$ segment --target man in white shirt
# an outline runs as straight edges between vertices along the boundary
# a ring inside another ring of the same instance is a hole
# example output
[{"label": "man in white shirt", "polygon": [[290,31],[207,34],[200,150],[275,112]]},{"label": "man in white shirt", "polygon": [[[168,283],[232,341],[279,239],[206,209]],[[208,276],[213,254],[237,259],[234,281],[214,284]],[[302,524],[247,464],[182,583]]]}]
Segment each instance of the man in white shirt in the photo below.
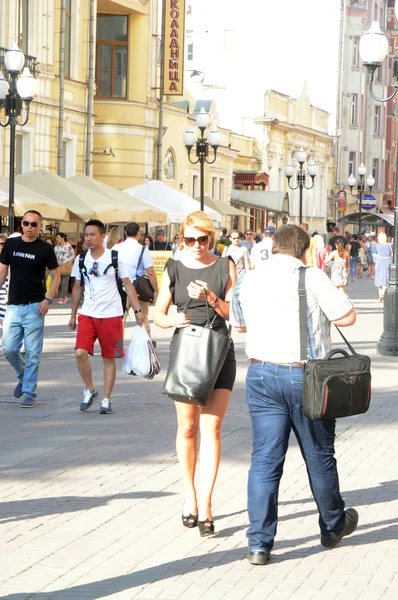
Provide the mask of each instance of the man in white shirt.
[{"label": "man in white shirt", "polygon": [[241,274],[250,269],[250,264],[249,253],[246,247],[240,245],[240,236],[238,230],[231,230],[230,235],[231,245],[226,247],[222,253],[222,257],[226,257],[230,256],[233,260],[235,264],[237,276],[241,275]]},{"label": "man in white shirt", "polygon": [[[264,565],[269,560],[277,527],[277,513],[278,491],[290,434],[293,428],[306,464],[312,491],[318,507],[322,546],[334,548],[343,537],[352,533],[357,526],[358,514],[354,509],[346,509],[340,493],[336,461],[334,455],[335,421],[312,421],[304,416],[302,404],[303,382],[303,366],[300,353],[299,302],[298,288],[299,270],[303,266],[310,239],[307,233],[295,225],[281,226],[275,233],[272,259],[265,261],[263,268],[250,271],[239,280],[235,288],[231,308],[231,323],[241,332],[246,332],[246,352],[250,363],[246,380],[246,396],[253,427],[253,452],[248,484],[248,508],[250,524],[247,534],[249,545],[248,559],[251,564]],[[306,272],[307,310],[307,359],[324,358],[331,347],[330,326],[332,322],[342,327],[352,325],[356,319],[355,311],[348,297],[337,289],[322,270],[310,266]]]},{"label": "man in white shirt", "polygon": [[[119,256],[119,260],[127,267],[130,280],[133,284],[137,276],[142,276],[146,273],[149,279],[151,285],[154,291],[154,298],[153,302],[155,302],[158,294],[158,287],[156,275],[154,270],[150,253],[147,247],[141,245],[138,241],[140,237],[140,232],[139,225],[134,222],[130,222],[125,226],[126,237],[125,243],[117,244],[112,248],[117,251]],[[149,302],[145,302],[139,299],[140,304],[144,321],[145,328],[149,336],[151,336],[150,327],[148,318],[149,306]],[[131,307],[127,299],[127,310]]]},{"label": "man in white shirt", "polygon": [[[84,257],[83,265],[79,265],[79,255],[75,260],[71,276],[76,278],[72,293],[72,308],[69,327],[72,331],[76,329],[77,313],[83,289],[84,289],[84,300],[78,320],[78,328],[75,348],[78,369],[85,385],[80,409],[85,412],[97,397],[98,393],[93,383],[89,354],[93,355],[95,341],[98,339],[101,349],[104,371],[104,396],[100,404],[100,414],[108,414],[112,412],[110,399],[116,376],[115,358],[124,357],[123,342],[123,307],[112,262],[111,250],[104,249],[105,226],[100,220],[92,219],[87,222],[84,231],[84,237],[88,250]],[[137,324],[143,326],[143,318],[137,295],[128,275],[127,268],[122,262],[118,262],[119,275],[135,312]],[[83,277],[84,286],[80,285]]]},{"label": "man in white shirt", "polygon": [[275,226],[267,226],[264,231],[264,236],[263,240],[258,243],[253,247],[250,258],[251,268],[261,268],[270,257],[271,257],[272,253],[273,237],[276,230]]}]

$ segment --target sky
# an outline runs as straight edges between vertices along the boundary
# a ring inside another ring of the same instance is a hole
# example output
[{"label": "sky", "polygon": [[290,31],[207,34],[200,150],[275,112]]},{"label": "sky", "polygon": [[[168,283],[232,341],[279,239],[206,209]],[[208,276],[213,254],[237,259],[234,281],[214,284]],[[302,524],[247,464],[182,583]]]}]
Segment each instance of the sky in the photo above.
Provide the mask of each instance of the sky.
[{"label": "sky", "polygon": [[[210,72],[215,83],[221,81],[227,86],[231,102],[237,108],[243,105],[246,111],[262,114],[264,92],[269,88],[297,98],[306,80],[310,103],[331,113],[330,132],[335,132],[340,6],[340,0],[185,0],[193,9],[192,17],[202,33],[197,42],[197,55],[206,72]],[[224,30],[234,31],[233,50],[223,60]]]}]

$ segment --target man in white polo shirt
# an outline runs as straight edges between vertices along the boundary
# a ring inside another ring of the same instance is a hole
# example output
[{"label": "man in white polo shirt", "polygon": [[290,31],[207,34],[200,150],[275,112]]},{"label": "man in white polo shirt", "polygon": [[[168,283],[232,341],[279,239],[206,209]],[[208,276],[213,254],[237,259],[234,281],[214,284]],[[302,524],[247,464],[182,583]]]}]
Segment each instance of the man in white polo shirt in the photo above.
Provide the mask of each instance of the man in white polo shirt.
[{"label": "man in white polo shirt", "polygon": [[[100,404],[100,414],[108,414],[112,412],[110,399],[116,376],[115,358],[124,357],[123,342],[123,307],[116,279],[115,269],[112,264],[112,251],[104,248],[105,226],[101,221],[93,219],[85,223],[84,238],[88,250],[75,260],[71,276],[76,278],[72,293],[72,310],[68,328],[76,330],[77,313],[83,288],[84,290],[84,300],[78,320],[78,328],[75,348],[78,369],[85,385],[83,396],[80,406],[81,411],[86,411],[98,396],[92,377],[92,369],[88,355],[93,355],[95,340],[99,341],[103,361],[104,379],[104,396]],[[136,292],[131,283],[126,266],[118,261],[119,275],[135,312],[137,324],[143,326],[142,313]],[[80,285],[83,279],[84,286]]]},{"label": "man in white polo shirt", "polygon": [[[343,537],[352,533],[357,526],[358,514],[354,509],[346,509],[340,493],[337,467],[334,455],[335,421],[312,421],[304,416],[302,404],[303,382],[303,366],[300,355],[299,298],[298,292],[299,270],[305,263],[306,252],[310,244],[309,235],[295,224],[279,227],[274,236],[272,258],[266,261],[262,268],[253,270],[241,277],[233,291],[231,323],[240,331],[246,333],[246,353],[250,362],[246,380],[246,396],[253,427],[253,452],[248,484],[248,508],[250,524],[247,534],[249,545],[248,559],[251,564],[264,565],[269,559],[277,528],[278,492],[291,429],[295,434],[307,467],[312,491],[318,507],[322,546],[334,548]],[[307,310],[307,359],[323,358],[331,348],[330,333],[331,321],[340,326],[352,325],[356,319],[355,311],[348,297],[337,289],[322,270],[310,266],[306,271]]]},{"label": "man in white polo shirt", "polygon": [[[147,247],[141,245],[138,241],[140,237],[140,229],[138,223],[131,222],[126,225],[125,230],[127,236],[125,242],[120,244],[116,244],[113,249],[117,251],[119,256],[119,260],[127,267],[128,273],[130,280],[133,284],[137,276],[142,276],[146,273],[154,292],[154,298],[153,302],[155,302],[158,294],[158,287],[156,275],[154,270],[150,253]],[[139,300],[144,321],[145,328],[149,336],[151,336],[149,321],[148,317],[149,309],[149,303]],[[127,306],[129,309],[129,301],[127,301]]]}]

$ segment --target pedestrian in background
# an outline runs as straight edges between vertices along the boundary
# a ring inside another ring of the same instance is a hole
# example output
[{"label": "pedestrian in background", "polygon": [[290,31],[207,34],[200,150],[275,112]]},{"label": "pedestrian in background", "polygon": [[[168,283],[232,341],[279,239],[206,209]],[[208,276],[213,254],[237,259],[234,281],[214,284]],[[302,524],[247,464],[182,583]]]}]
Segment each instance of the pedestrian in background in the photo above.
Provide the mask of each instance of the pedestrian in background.
[{"label": "pedestrian in background", "polygon": [[[45,274],[46,296],[47,295],[50,289],[52,281],[52,275],[51,273],[47,268]],[[53,238],[49,237],[47,238],[46,238],[45,242],[49,244],[54,248],[54,243]]]},{"label": "pedestrian in background", "polygon": [[[310,246],[307,253],[307,265],[309,266],[313,266],[317,267],[317,257],[316,242],[314,238],[310,236]],[[309,224],[306,222],[301,222],[300,226],[308,235],[309,229]]]},{"label": "pedestrian in background", "polygon": [[[75,348],[77,366],[85,387],[80,407],[80,411],[86,411],[98,396],[98,392],[93,382],[92,371],[89,355],[93,355],[95,341],[99,341],[103,363],[104,396],[100,404],[100,414],[111,414],[112,408],[110,400],[116,377],[116,368],[115,359],[124,357],[123,340],[123,309],[112,260],[111,250],[104,248],[105,226],[100,220],[92,219],[85,224],[84,237],[88,248],[80,270],[79,257],[75,260],[72,272],[75,281],[72,291],[72,309],[68,326],[73,332],[77,325],[77,314],[83,289],[84,299],[78,319],[78,327]],[[118,265],[120,278],[133,307],[138,325],[143,325],[142,313],[136,292],[131,283],[126,266],[121,261]]]},{"label": "pedestrian in background", "polygon": [[380,302],[384,302],[384,296],[386,288],[388,284],[389,273],[389,269],[391,262],[392,253],[391,244],[387,242],[387,237],[385,233],[380,233],[378,236],[376,246],[377,256],[375,268],[375,284],[378,288]]},{"label": "pedestrian in background", "polygon": [[[7,309],[3,323],[3,350],[6,358],[14,369],[18,382],[13,392],[15,399],[24,395],[21,408],[31,408],[35,406],[36,391],[44,334],[44,320],[58,288],[60,281],[59,267],[53,248],[38,237],[42,226],[42,215],[34,209],[25,213],[22,218],[23,235],[7,239],[0,256],[0,289],[4,284],[10,268],[10,283]],[[52,284],[46,296],[44,281],[46,268],[50,270],[52,275]],[[21,349],[24,342],[26,361],[21,355]]]},{"label": "pedestrian in background", "polygon": [[120,243],[121,239],[119,227],[115,226],[113,226],[109,231],[107,237],[107,249],[112,249],[115,245]]},{"label": "pedestrian in background", "polygon": [[252,232],[249,230],[244,233],[244,238],[242,242],[241,240],[241,246],[246,247],[249,253],[250,254],[252,250],[255,243],[253,240],[253,236]]},{"label": "pedestrian in background", "polygon": [[148,235],[145,235],[144,240],[144,246],[150,249],[150,247],[153,243],[153,240],[152,236]]},{"label": "pedestrian in background", "polygon": [[260,268],[272,255],[273,237],[276,230],[275,226],[267,226],[264,231],[264,236],[262,240],[255,245],[252,251],[250,258],[250,262],[251,268]]},{"label": "pedestrian in background", "polygon": [[350,242],[350,265],[351,281],[354,282],[356,281],[358,272],[358,266],[359,256],[360,244],[358,240],[358,235],[354,234]]},{"label": "pedestrian in background", "polygon": [[344,292],[344,289],[347,284],[350,273],[350,254],[348,250],[346,250],[343,240],[338,239],[336,243],[336,249],[324,259],[325,265],[332,261],[333,261],[331,276],[331,280],[337,288]]},{"label": "pedestrian in background", "polygon": [[156,239],[153,243],[149,248],[152,252],[152,250],[161,251],[171,251],[172,249],[171,244],[165,240],[165,234],[164,230],[161,229],[156,232]]},{"label": "pedestrian in background", "polygon": [[73,262],[75,257],[72,246],[67,241],[67,236],[65,233],[59,232],[56,236],[57,245],[55,247],[55,254],[57,258],[61,276],[61,282],[59,290],[59,296],[58,304],[65,304],[69,298],[67,297],[69,281],[73,266]]},{"label": "pedestrian in background", "polygon": [[[204,325],[207,320],[205,297],[205,289],[209,306],[210,318],[214,319],[214,328],[224,335],[228,335],[229,304],[236,279],[235,267],[232,261],[215,257],[211,251],[215,242],[215,234],[212,222],[204,212],[198,211],[187,216],[181,226],[181,235],[184,252],[180,260],[168,259],[155,309],[154,322],[161,328],[175,328],[170,348],[172,347],[180,328],[187,327],[190,323]],[[182,472],[185,494],[182,515],[183,526],[190,528],[199,526],[200,535],[205,536],[214,534],[214,525],[212,509],[212,496],[220,460],[222,422],[227,409],[236,375],[236,363],[233,345],[232,343],[210,398],[205,407],[175,402],[178,423],[177,442],[177,454]],[[197,459],[199,429],[201,438],[200,451],[201,496],[199,508],[195,484],[195,475]],[[168,315],[171,302],[177,306],[177,316]],[[188,311],[184,313],[186,304],[189,299]]]},{"label": "pedestrian in background", "polygon": [[[299,303],[299,271],[306,263],[306,255],[311,240],[304,230],[294,225],[279,227],[274,236],[273,255],[260,270],[252,270],[238,281],[232,298],[231,321],[239,332],[246,332],[246,353],[250,363],[246,379],[246,397],[252,423],[253,447],[248,485],[248,509],[250,524],[247,534],[249,544],[248,561],[255,565],[265,565],[269,560],[277,529],[278,513],[278,492],[291,431],[294,431],[305,462],[312,492],[319,512],[320,543],[327,548],[335,548],[342,538],[353,533],[359,520],[356,509],[346,509],[340,491],[334,446],[335,438],[335,420],[313,421],[304,416],[302,395],[304,374],[300,346]],[[327,276],[319,269],[309,267],[306,273],[306,287],[309,318],[307,322],[307,359],[322,359],[331,350],[330,327],[332,322],[340,326],[351,326],[356,320],[355,311],[348,297],[338,292]],[[269,317],[281,315],[282,319]]]},{"label": "pedestrian in background", "polygon": [[237,277],[250,269],[250,264],[249,253],[247,248],[241,246],[240,239],[240,235],[237,229],[230,231],[230,237],[231,245],[225,248],[222,254],[222,257],[231,257],[235,264]]},{"label": "pedestrian in background", "polygon": [[328,253],[323,237],[319,234],[314,234],[314,238],[316,245],[317,261],[317,265],[319,269],[326,273],[326,268],[325,259]]},{"label": "pedestrian in background", "polygon": [[358,235],[358,241],[360,245],[358,257],[358,279],[362,279],[364,267],[366,264],[366,246],[364,241],[364,237],[362,235]]}]

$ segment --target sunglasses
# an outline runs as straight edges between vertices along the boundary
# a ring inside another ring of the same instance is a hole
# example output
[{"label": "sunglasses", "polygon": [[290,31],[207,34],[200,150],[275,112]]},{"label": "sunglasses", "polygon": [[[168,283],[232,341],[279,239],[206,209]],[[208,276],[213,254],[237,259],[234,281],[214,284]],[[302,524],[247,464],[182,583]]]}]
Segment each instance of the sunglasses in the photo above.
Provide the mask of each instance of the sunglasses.
[{"label": "sunglasses", "polygon": [[193,237],[184,237],[184,241],[187,247],[192,247],[196,244],[194,243],[197,242],[202,246],[205,246],[209,241],[209,237],[208,235],[204,235],[197,238]]},{"label": "sunglasses", "polygon": [[22,220],[23,226],[27,227],[30,226],[34,228],[38,227],[39,223],[35,221],[29,222],[31,221]]},{"label": "sunglasses", "polygon": [[231,237],[231,240],[237,240],[241,238],[234,236],[236,237]]},{"label": "sunglasses", "polygon": [[95,261],[95,263],[94,261],[92,267],[87,274],[92,275],[97,277],[101,275],[100,274],[98,271],[99,263]]}]

